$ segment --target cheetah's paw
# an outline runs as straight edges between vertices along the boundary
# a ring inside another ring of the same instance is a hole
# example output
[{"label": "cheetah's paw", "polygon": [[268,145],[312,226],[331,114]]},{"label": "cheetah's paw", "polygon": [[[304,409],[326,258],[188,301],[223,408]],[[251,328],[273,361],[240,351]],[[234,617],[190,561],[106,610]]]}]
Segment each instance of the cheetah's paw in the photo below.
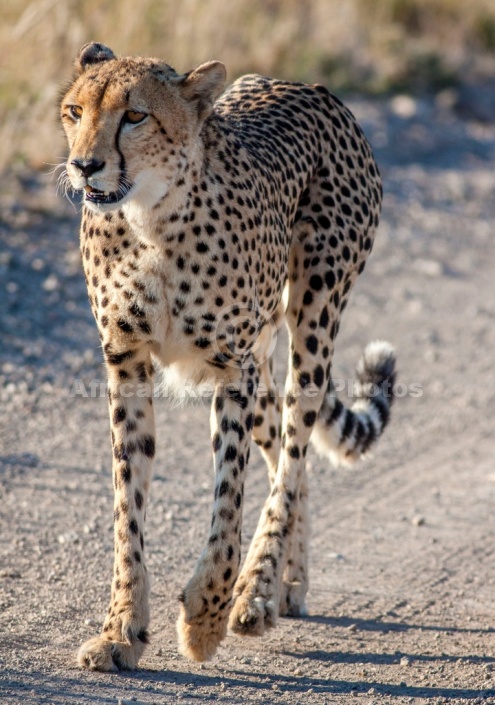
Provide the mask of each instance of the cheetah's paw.
[{"label": "cheetah's paw", "polygon": [[104,637],[99,636],[86,641],[79,650],[77,657],[78,663],[81,668],[93,671],[100,671],[104,672],[109,671],[132,670],[136,668],[138,662],[145,648],[145,643],[138,640],[131,644],[123,642],[112,641]]},{"label": "cheetah's paw", "polygon": [[94,671],[110,671],[131,670],[135,669],[148,641],[148,633],[146,628],[141,625],[148,623],[148,616],[134,614],[130,611],[125,610],[118,615],[118,620],[114,622],[111,629],[107,626],[108,631],[104,631],[100,636],[94,637],[85,642],[79,650],[77,657],[78,664],[82,668]]},{"label": "cheetah's paw", "polygon": [[197,581],[193,578],[186,587],[182,596],[180,613],[177,623],[177,630],[180,653],[188,658],[197,661],[210,660],[216,652],[218,645],[226,637],[230,601],[219,602],[218,597],[208,595],[209,599],[204,595],[209,593],[200,587],[202,581]]},{"label": "cheetah's paw", "polygon": [[305,602],[306,592],[306,586],[302,583],[298,581],[283,581],[282,585],[279,609],[279,616],[302,617],[307,616],[308,613]]},{"label": "cheetah's paw", "polygon": [[241,595],[236,599],[230,617],[229,626],[232,631],[240,635],[247,636],[261,636],[269,629],[275,626],[277,617],[278,607],[274,600],[259,596],[248,598]]}]

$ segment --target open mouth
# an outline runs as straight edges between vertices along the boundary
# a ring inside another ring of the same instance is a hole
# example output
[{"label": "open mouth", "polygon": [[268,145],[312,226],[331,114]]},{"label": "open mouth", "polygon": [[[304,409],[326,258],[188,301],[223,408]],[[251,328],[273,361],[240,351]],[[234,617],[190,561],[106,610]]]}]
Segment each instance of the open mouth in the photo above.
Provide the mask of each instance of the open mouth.
[{"label": "open mouth", "polygon": [[120,201],[128,194],[132,187],[132,185],[122,185],[117,191],[111,192],[106,192],[95,188],[89,185],[84,186],[85,194],[85,200],[97,204],[114,204]]}]

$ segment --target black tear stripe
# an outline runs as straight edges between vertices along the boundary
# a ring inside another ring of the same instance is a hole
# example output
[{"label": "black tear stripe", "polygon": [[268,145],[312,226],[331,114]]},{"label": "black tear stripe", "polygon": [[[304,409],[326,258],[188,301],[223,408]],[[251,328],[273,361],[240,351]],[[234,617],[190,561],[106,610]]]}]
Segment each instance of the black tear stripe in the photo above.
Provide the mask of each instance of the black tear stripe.
[{"label": "black tear stripe", "polygon": [[126,191],[127,171],[125,158],[120,148],[120,137],[122,129],[124,125],[124,115],[121,120],[115,136],[115,148],[120,157],[119,162],[119,168],[120,172],[119,177],[119,189]]}]

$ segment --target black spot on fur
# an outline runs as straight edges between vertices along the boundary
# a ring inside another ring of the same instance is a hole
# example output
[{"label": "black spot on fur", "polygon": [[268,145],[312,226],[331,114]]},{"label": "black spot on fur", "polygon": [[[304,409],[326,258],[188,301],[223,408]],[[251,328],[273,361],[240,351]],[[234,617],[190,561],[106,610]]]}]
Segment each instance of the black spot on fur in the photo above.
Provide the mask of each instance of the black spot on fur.
[{"label": "black spot on fur", "polygon": [[155,439],[151,436],[144,436],[138,440],[138,446],[140,451],[149,458],[153,458],[155,454]]}]

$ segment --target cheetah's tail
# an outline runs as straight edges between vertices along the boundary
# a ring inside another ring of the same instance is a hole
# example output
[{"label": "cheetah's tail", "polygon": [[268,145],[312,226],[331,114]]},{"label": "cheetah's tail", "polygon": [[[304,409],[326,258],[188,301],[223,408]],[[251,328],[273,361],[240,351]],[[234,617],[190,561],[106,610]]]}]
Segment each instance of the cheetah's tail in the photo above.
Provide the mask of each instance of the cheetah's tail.
[{"label": "cheetah's tail", "polygon": [[356,368],[357,382],[354,386],[355,401],[349,409],[335,396],[334,384],[330,383],[314,428],[311,439],[318,453],[329,458],[334,465],[349,465],[357,459],[365,456],[374,442],[378,440],[389,420],[391,407],[394,398],[392,389],[395,381],[395,354],[391,345],[383,341],[375,341],[368,344]]}]

